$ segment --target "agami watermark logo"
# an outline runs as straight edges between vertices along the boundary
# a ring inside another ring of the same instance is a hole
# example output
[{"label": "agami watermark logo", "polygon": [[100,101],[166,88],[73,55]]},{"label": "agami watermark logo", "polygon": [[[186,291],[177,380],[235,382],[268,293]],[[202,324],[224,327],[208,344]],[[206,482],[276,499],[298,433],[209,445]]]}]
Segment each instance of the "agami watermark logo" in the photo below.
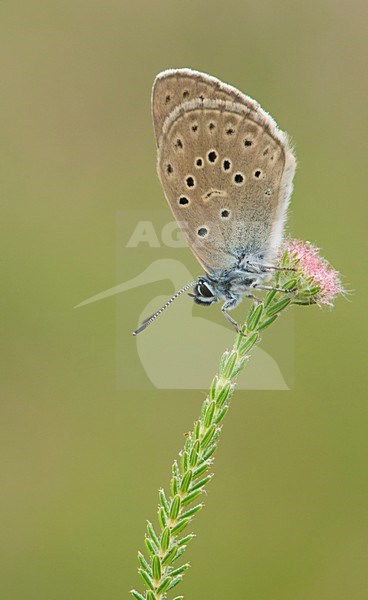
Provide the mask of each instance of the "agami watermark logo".
[{"label": "agami watermark logo", "polygon": [[[195,306],[190,298],[185,294],[172,305],[159,320],[135,339],[131,334],[135,327],[162,306],[175,291],[202,274],[203,270],[192,256],[182,230],[186,225],[168,219],[168,210],[143,212],[130,210],[119,212],[117,216],[117,284],[81,302],[76,309],[113,297],[116,301],[116,330],[117,388],[125,390],[157,388],[162,389],[207,389],[214,375],[213,371],[224,348],[233,346],[234,331],[223,318],[219,305],[206,308]],[[268,390],[289,390],[293,377],[293,325],[289,318],[278,325],[277,342],[271,338],[254,351],[253,357],[242,374],[237,385],[239,389]],[[244,303],[236,310],[240,322],[247,309]],[[280,359],[280,339],[282,344],[282,351]]]}]

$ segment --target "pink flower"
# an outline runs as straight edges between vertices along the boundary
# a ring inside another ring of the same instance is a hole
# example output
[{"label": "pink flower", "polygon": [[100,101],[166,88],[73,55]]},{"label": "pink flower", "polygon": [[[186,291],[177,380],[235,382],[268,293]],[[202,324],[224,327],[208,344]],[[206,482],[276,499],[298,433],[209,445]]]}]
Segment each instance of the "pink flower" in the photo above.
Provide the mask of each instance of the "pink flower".
[{"label": "pink flower", "polygon": [[326,260],[319,255],[319,250],[309,242],[305,242],[300,240],[287,240],[284,245],[284,249],[287,253],[292,264],[296,269],[296,275],[302,279],[307,292],[307,289],[315,288],[315,292],[313,295],[313,303],[332,306],[336,295],[344,291],[339,274]]}]

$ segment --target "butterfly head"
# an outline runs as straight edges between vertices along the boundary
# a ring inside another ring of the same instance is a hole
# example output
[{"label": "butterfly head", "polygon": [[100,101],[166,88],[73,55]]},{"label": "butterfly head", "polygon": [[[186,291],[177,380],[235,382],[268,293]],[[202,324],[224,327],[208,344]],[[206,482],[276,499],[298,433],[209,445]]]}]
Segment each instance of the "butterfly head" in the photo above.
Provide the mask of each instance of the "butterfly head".
[{"label": "butterfly head", "polygon": [[213,283],[208,278],[204,277],[200,277],[197,281],[194,287],[194,293],[188,294],[193,297],[195,303],[206,306],[210,305],[218,300],[218,294]]}]

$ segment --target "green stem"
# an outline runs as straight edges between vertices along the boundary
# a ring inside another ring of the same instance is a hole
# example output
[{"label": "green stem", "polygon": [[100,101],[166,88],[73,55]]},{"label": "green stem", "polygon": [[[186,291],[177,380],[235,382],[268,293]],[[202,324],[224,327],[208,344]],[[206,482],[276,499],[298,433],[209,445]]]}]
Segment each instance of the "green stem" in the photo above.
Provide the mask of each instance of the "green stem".
[{"label": "green stem", "polygon": [[[195,422],[193,431],[187,435],[186,443],[177,460],[173,463],[170,490],[168,496],[162,488],[159,493],[160,502],[158,513],[159,529],[155,531],[152,524],[148,522],[145,543],[149,557],[147,561],[139,552],[139,572],[146,589],[143,595],[133,589],[131,593],[136,600],[163,600],[172,589],[180,583],[189,564],[177,564],[194,534],[185,535],[185,530],[190,524],[195,515],[202,509],[203,505],[199,500],[207,484],[214,475],[210,472],[222,427],[222,422],[228,410],[237,377],[249,359],[249,353],[260,340],[260,333],[276,321],[279,315],[292,301],[291,297],[271,290],[265,297],[262,303],[251,307],[241,332],[237,335],[233,348],[222,355],[218,373],[212,381],[209,393],[202,406],[199,419]],[[290,288],[290,281],[283,282],[285,290]],[[183,596],[176,596],[173,600],[179,600]]]}]

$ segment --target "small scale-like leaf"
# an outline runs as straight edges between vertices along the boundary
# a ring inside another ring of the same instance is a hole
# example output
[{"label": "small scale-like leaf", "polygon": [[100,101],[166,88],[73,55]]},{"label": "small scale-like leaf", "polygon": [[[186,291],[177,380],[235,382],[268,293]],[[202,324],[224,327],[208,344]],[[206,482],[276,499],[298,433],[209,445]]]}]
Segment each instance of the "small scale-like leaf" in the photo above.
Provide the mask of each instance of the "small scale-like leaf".
[{"label": "small scale-like leaf", "polygon": [[196,440],[191,451],[189,458],[189,463],[191,467],[194,467],[197,463],[198,457],[198,453],[200,445],[199,440]]},{"label": "small scale-like leaf", "polygon": [[204,418],[204,426],[207,428],[211,425],[215,409],[216,405],[216,404],[213,400],[208,407]]},{"label": "small scale-like leaf", "polygon": [[152,574],[150,565],[149,565],[144,556],[141,552],[138,552],[138,559],[140,564],[143,569],[147,571],[147,573],[151,576]]},{"label": "small scale-like leaf", "polygon": [[181,484],[180,489],[181,492],[185,492],[188,490],[192,480],[193,473],[191,469],[189,469],[185,474],[183,477]]},{"label": "small scale-like leaf", "polygon": [[139,574],[141,577],[144,583],[153,591],[154,591],[154,585],[152,580],[146,572],[142,569],[138,569]]},{"label": "small scale-like leaf", "polygon": [[177,544],[179,547],[187,544],[193,539],[196,537],[195,534],[189,534],[177,541]]},{"label": "small scale-like leaf", "polygon": [[296,278],[293,278],[286,282],[282,287],[286,290],[293,290],[295,289],[297,285],[297,281]]},{"label": "small scale-like leaf", "polygon": [[157,552],[157,547],[156,549],[151,539],[145,537],[145,544],[148,551],[151,555],[155,555]]},{"label": "small scale-like leaf", "polygon": [[239,351],[242,356],[252,349],[251,348],[255,345],[255,344],[258,340],[259,336],[257,332],[255,332],[250,335],[246,337],[244,341],[240,347]]},{"label": "small scale-like leaf", "polygon": [[225,406],[225,407],[221,409],[216,418],[215,421],[216,424],[220,423],[222,419],[223,419],[227,412],[229,408],[229,406]]},{"label": "small scale-like leaf", "polygon": [[171,480],[170,483],[170,488],[172,496],[174,496],[177,494],[178,490],[178,484],[177,479],[174,475]]},{"label": "small scale-like leaf", "polygon": [[194,430],[194,437],[195,439],[199,439],[200,435],[201,426],[201,422],[199,420],[195,423]]},{"label": "small scale-like leaf", "polygon": [[158,549],[159,545],[159,541],[157,536],[154,530],[152,523],[149,521],[147,521],[147,530],[149,535],[156,546]]},{"label": "small scale-like leaf", "polygon": [[216,400],[216,404],[218,408],[221,408],[226,401],[230,398],[230,395],[232,391],[233,385],[229,382],[227,382],[224,386],[219,392]]},{"label": "small scale-like leaf", "polygon": [[216,388],[218,380],[217,374],[212,382],[210,387],[209,396],[210,400],[212,400],[215,398],[216,392]]},{"label": "small scale-like leaf", "polygon": [[276,290],[272,290],[268,292],[263,302],[263,304],[265,308],[269,306],[270,302],[271,303],[277,292]]},{"label": "small scale-like leaf", "polygon": [[204,504],[200,504],[190,509],[181,515],[181,519],[191,518],[192,517],[203,508]]},{"label": "small scale-like leaf", "polygon": [[225,351],[221,357],[220,361],[219,370],[220,374],[222,372],[224,368],[226,363],[227,363],[230,353],[227,351]]},{"label": "small scale-like leaf", "polygon": [[201,490],[197,491],[197,490],[189,492],[186,496],[182,498],[181,503],[182,506],[185,506],[191,503],[192,502],[202,493]]},{"label": "small scale-like leaf", "polygon": [[230,355],[223,369],[222,373],[225,379],[226,378],[232,377],[232,374],[236,363],[238,359],[238,353],[234,350]]},{"label": "small scale-like leaf", "polygon": [[162,530],[166,525],[167,521],[167,517],[163,507],[161,506],[159,509],[158,514],[158,519]]},{"label": "small scale-like leaf", "polygon": [[164,593],[165,591],[169,589],[170,584],[171,580],[172,582],[171,577],[168,577],[164,578],[160,585],[159,585],[157,589],[157,593],[160,594]]},{"label": "small scale-like leaf", "polygon": [[160,546],[162,550],[162,551],[166,552],[169,546],[170,542],[171,533],[170,532],[170,528],[166,527],[163,531],[161,537]]},{"label": "small scale-like leaf", "polygon": [[[130,592],[136,600],[146,600],[146,598],[140,594],[140,593],[135,590],[131,590]],[[148,599],[148,596],[147,597]]]},{"label": "small scale-like leaf", "polygon": [[263,313],[264,308],[263,304],[259,304],[255,309],[252,314],[251,317],[248,317],[247,322],[247,327],[249,331],[254,331],[257,327],[259,321]]},{"label": "small scale-like leaf", "polygon": [[213,455],[216,450],[216,445],[215,445],[208,447],[204,452],[201,458],[205,461],[206,461]]},{"label": "small scale-like leaf", "polygon": [[280,315],[276,314],[268,318],[264,321],[258,326],[258,331],[261,331],[265,329],[271,325],[278,317]]},{"label": "small scale-like leaf", "polygon": [[169,505],[167,500],[166,497],[164,489],[161,488],[159,491],[159,496],[160,502],[166,514],[167,517],[169,513]]},{"label": "small scale-like leaf", "polygon": [[206,446],[210,443],[212,439],[216,429],[216,425],[212,425],[207,431],[200,442],[201,448],[206,448]]},{"label": "small scale-like leaf", "polygon": [[180,495],[176,495],[173,499],[171,504],[169,516],[171,520],[175,520],[177,517],[179,513],[181,501]]},{"label": "small scale-like leaf", "polygon": [[268,307],[268,308],[266,312],[267,316],[272,316],[280,312],[286,308],[290,303],[291,302],[291,298],[284,298]]},{"label": "small scale-like leaf", "polygon": [[193,471],[193,479],[195,479],[206,471],[211,465],[211,463],[209,462],[203,462],[202,464],[195,469]]},{"label": "small scale-like leaf", "polygon": [[186,451],[185,450],[182,454],[181,459],[181,473],[183,474],[187,471],[188,467],[189,460],[188,455]]},{"label": "small scale-like leaf", "polygon": [[171,580],[170,584],[167,589],[167,590],[171,590],[172,589],[182,581],[183,577],[182,576],[178,576]]},{"label": "small scale-like leaf", "polygon": [[191,564],[187,563],[179,567],[171,572],[169,576],[174,577],[183,573],[191,566],[189,565]]},{"label": "small scale-like leaf", "polygon": [[161,578],[161,565],[160,558],[156,555],[155,555],[152,560],[152,573],[153,579],[158,582]]},{"label": "small scale-like leaf", "polygon": [[212,479],[213,475],[211,474],[206,477],[198,482],[192,485],[192,486],[191,490],[194,491],[204,486]]},{"label": "small scale-like leaf", "polygon": [[166,554],[163,558],[162,561],[162,565],[165,566],[166,566],[172,562],[175,558],[178,552],[178,550],[177,546],[173,546]]},{"label": "small scale-like leaf", "polygon": [[181,520],[173,527],[171,531],[173,535],[176,535],[185,529],[185,528],[188,524],[190,520],[191,519],[184,519],[182,520]]}]

